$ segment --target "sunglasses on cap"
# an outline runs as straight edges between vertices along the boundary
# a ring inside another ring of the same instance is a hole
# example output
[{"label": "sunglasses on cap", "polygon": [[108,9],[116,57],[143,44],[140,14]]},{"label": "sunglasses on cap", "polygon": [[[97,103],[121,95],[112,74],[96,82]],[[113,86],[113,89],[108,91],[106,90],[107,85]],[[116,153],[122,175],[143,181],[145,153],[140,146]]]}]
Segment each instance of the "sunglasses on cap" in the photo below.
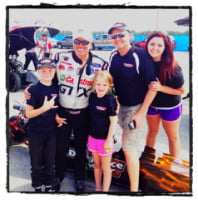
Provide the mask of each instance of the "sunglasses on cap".
[{"label": "sunglasses on cap", "polygon": [[85,40],[80,40],[76,39],[72,42],[74,42],[74,44],[78,45],[83,44],[81,45],[85,46],[89,44],[89,41]]},{"label": "sunglasses on cap", "polygon": [[124,36],[127,34],[123,33],[118,33],[120,34],[110,34],[110,38],[113,39],[117,39],[117,37],[120,38],[126,37]]}]

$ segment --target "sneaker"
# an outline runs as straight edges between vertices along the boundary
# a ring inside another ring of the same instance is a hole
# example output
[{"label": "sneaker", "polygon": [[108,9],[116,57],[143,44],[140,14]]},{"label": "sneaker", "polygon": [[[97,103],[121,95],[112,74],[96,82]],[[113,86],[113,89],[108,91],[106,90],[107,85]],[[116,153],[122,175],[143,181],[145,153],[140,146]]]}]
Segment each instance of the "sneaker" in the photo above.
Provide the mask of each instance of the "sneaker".
[{"label": "sneaker", "polygon": [[76,180],[75,182],[75,186],[76,192],[80,192],[80,193],[84,192],[84,186],[85,188],[84,181],[85,180]]},{"label": "sneaker", "polygon": [[54,180],[53,187],[56,193],[60,191],[61,185],[61,180],[59,178],[55,178]]},{"label": "sneaker", "polygon": [[45,191],[46,193],[55,192],[55,190],[51,187],[45,187]]},{"label": "sneaker", "polygon": [[42,192],[41,187],[36,187],[35,190],[36,193],[41,193]]}]

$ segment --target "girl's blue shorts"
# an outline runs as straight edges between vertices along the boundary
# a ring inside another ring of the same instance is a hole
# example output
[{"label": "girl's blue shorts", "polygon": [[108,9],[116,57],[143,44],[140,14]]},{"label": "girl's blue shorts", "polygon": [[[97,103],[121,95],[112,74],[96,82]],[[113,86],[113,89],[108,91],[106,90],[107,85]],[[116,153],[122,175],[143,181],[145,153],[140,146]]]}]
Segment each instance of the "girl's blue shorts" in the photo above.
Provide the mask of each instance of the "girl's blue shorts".
[{"label": "girl's blue shorts", "polygon": [[166,109],[158,109],[160,108],[149,107],[148,112],[147,110],[147,115],[160,115],[163,120],[168,121],[174,121],[178,119],[179,119],[179,118],[182,114],[182,104],[180,104],[180,105],[174,108]]}]

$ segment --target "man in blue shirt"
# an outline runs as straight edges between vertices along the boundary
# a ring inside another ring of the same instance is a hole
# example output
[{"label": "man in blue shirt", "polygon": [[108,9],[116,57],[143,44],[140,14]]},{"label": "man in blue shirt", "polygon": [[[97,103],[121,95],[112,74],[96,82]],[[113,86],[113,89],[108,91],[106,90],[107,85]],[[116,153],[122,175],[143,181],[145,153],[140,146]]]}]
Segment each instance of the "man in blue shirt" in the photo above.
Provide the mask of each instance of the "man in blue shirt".
[{"label": "man in blue shirt", "polygon": [[[126,24],[122,23],[116,23],[109,29],[108,33],[112,39],[112,43],[116,48],[116,50],[112,52],[110,59],[109,68],[111,74],[114,80],[115,92],[118,97],[118,100],[120,104],[120,108],[118,116],[120,125],[123,131],[122,138],[122,146],[124,153],[126,161],[127,167],[130,183],[130,192],[137,192],[139,184],[139,159],[137,154],[138,146],[140,139],[140,134],[142,122],[148,107],[154,98],[157,93],[147,89],[151,81],[155,80],[155,73],[153,63],[152,61],[144,49],[141,49],[133,47],[130,45],[131,34]],[[129,129],[128,125],[133,119],[136,123],[136,128],[132,130]]]}]

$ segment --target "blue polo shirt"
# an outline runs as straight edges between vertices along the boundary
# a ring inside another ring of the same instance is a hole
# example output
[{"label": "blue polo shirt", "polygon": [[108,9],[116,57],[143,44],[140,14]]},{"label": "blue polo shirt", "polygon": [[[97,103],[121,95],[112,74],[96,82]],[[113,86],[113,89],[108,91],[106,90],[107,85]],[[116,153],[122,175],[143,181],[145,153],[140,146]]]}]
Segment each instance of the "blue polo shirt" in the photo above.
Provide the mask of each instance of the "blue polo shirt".
[{"label": "blue polo shirt", "polygon": [[[123,56],[120,55],[118,51],[113,52],[110,58],[110,66],[109,70],[112,76],[113,76],[114,82],[115,92],[118,97],[119,102],[121,105],[128,106],[134,106],[139,104],[143,102],[145,97],[145,95],[148,89],[148,84],[152,81],[156,80],[156,76],[152,59],[150,58],[145,49],[138,48],[136,47],[132,47],[128,52],[128,53]],[[137,58],[139,59],[135,59],[134,52]]]}]

